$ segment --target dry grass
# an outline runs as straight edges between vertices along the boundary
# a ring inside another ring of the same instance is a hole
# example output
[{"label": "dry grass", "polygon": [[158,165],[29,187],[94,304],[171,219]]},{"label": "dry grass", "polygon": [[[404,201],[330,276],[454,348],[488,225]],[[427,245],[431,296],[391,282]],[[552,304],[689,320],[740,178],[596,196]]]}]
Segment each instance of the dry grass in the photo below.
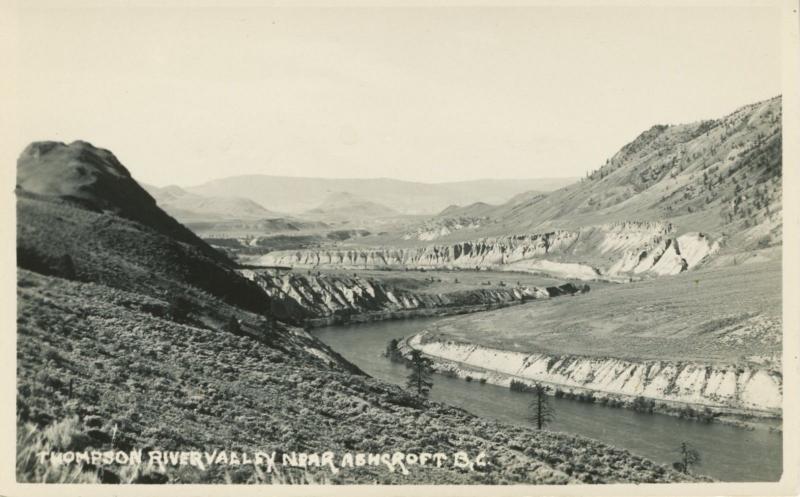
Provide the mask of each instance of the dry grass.
[{"label": "dry grass", "polygon": [[694,360],[712,362],[741,362],[757,356],[768,356],[777,362],[781,347],[781,268],[778,262],[746,264],[727,268],[699,270],[659,279],[606,287],[584,295],[541,301],[490,312],[449,318],[438,323],[432,330],[449,338],[503,349],[536,352],[562,353],[633,359]]}]

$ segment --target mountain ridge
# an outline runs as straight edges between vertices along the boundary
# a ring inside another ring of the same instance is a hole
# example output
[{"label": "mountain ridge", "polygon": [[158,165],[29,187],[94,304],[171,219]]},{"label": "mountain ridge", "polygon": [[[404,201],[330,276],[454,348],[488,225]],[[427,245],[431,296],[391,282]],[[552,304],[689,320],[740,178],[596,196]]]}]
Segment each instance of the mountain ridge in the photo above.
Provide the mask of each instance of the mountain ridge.
[{"label": "mountain ridge", "polygon": [[443,183],[424,183],[386,178],[370,179],[314,178],[261,175],[242,175],[209,181],[199,185],[184,187],[187,191],[209,196],[237,196],[251,199],[269,209],[296,214],[315,208],[327,195],[337,192],[347,192],[384,205],[403,214],[435,214],[449,205],[483,201],[491,203],[500,203],[523,191],[552,189],[574,182],[576,178],[515,180],[496,179]]},{"label": "mountain ridge", "polygon": [[268,210],[253,200],[239,197],[209,197],[189,192],[176,185],[170,185],[161,188],[150,185],[141,184],[143,188],[154,197],[158,205],[169,214],[184,223],[201,221],[210,222],[241,220],[275,219],[287,217],[284,214]]},{"label": "mountain ridge", "polygon": [[302,213],[300,216],[311,219],[319,219],[323,221],[330,221],[349,222],[375,218],[388,218],[402,215],[395,210],[380,203],[369,200],[349,192],[332,192],[318,206]]}]

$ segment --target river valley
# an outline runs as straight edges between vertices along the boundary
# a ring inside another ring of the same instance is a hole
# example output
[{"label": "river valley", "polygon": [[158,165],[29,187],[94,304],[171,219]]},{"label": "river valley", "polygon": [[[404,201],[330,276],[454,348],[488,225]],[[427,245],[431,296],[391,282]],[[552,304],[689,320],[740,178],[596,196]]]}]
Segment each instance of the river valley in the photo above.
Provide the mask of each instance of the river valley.
[{"label": "river valley", "polygon": [[[718,423],[708,424],[661,414],[648,414],[560,398],[549,397],[555,412],[555,420],[547,429],[584,435],[626,449],[665,464],[670,464],[678,459],[677,448],[682,440],[688,441],[700,451],[703,462],[694,471],[724,481],[775,481],[780,478],[782,462],[782,434],[762,429],[748,430]],[[381,354],[390,339],[404,337],[420,332],[440,318],[368,323],[315,329],[312,333],[371,376],[396,384],[404,384],[408,371],[404,365],[392,362]],[[519,425],[529,426],[528,409],[530,395],[494,385],[466,381],[436,374],[430,397],[434,400],[463,408],[477,415]]]}]

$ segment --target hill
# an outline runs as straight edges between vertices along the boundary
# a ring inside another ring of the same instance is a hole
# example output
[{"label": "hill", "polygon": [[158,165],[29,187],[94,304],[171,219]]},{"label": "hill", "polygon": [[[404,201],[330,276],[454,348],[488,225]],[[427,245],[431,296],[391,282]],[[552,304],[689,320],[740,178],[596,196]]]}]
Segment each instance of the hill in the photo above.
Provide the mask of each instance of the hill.
[{"label": "hill", "polygon": [[185,189],[191,192],[207,196],[233,196],[247,198],[276,211],[298,214],[315,208],[330,195],[339,192],[346,192],[383,205],[403,214],[435,214],[451,204],[461,205],[476,202],[501,203],[522,192],[532,190],[549,191],[574,182],[575,178],[531,179],[508,180],[492,179],[446,183],[425,183],[404,181],[384,178],[368,179],[303,178],[260,175],[246,175],[219,179]]},{"label": "hill", "polygon": [[727,238],[730,244],[748,249],[763,244],[779,244],[781,240],[781,97],[745,106],[722,118],[682,125],[657,125],[647,130],[606,161],[604,165],[577,183],[544,195],[522,195],[484,214],[496,223],[486,223],[487,229],[481,232],[482,236],[559,229],[570,229],[592,225],[630,221],[670,221],[678,234],[694,231]]},{"label": "hill", "polygon": [[269,219],[277,219],[285,217],[285,215],[267,210],[257,203],[249,199],[234,197],[208,197],[189,192],[177,186],[173,185],[161,188],[145,185],[145,189],[154,197],[159,207],[183,223],[233,221]]},{"label": "hill", "polygon": [[398,212],[384,205],[347,192],[336,192],[327,196],[319,206],[303,213],[303,217],[311,219],[318,219],[323,221],[350,222],[372,219],[388,218],[401,216]]},{"label": "hill", "polygon": [[133,180],[129,172],[110,151],[95,147],[86,142],[77,141],[68,145],[57,142],[34,142],[24,150],[18,160],[17,169],[17,189],[23,193],[41,199],[67,202],[98,213],[108,212],[123,218],[144,224],[161,234],[196,247],[205,255],[220,262],[230,263],[217,252],[211,249],[189,230],[168,215],[157,206],[155,199]]}]

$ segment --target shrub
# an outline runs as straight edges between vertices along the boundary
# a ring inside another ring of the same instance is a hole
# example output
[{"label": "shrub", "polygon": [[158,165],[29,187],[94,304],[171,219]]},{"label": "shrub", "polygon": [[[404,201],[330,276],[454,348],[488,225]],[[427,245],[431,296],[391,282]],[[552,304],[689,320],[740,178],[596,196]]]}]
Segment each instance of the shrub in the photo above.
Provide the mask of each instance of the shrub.
[{"label": "shrub", "polygon": [[168,311],[170,318],[178,322],[182,322],[186,321],[193,310],[192,303],[185,297],[178,295],[170,300]]},{"label": "shrub", "polygon": [[395,362],[405,362],[405,359],[400,352],[398,348],[399,343],[398,339],[394,338],[388,342],[384,355],[392,361]]},{"label": "shrub", "polygon": [[653,413],[655,408],[655,401],[652,399],[647,399],[642,396],[637,396],[634,400],[632,404],[633,409],[638,412]]},{"label": "shrub", "polygon": [[236,317],[232,315],[226,325],[225,330],[228,332],[238,336],[242,336],[243,332],[241,325]]},{"label": "shrub", "polygon": [[76,279],[76,271],[74,263],[70,255],[66,254],[58,256],[53,256],[42,253],[34,247],[20,245],[17,249],[17,266],[46,275],[55,276],[67,279]]}]

